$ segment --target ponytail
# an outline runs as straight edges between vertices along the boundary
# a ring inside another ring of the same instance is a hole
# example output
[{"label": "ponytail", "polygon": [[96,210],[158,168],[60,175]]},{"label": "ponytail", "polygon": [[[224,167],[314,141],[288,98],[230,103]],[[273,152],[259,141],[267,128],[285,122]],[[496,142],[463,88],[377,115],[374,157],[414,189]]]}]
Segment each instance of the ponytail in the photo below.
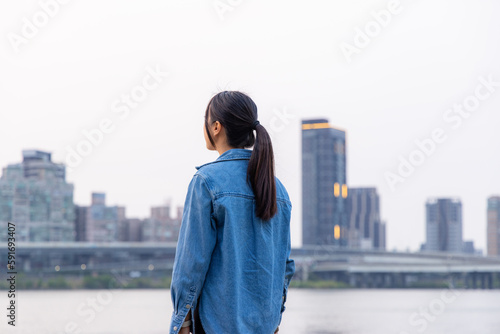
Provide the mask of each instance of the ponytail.
[{"label": "ponytail", "polygon": [[265,128],[258,123],[256,127],[256,136],[255,143],[248,166],[247,173],[247,179],[249,178],[253,189],[256,201],[256,215],[263,220],[268,220],[275,215],[277,211],[276,188],[274,173],[274,157],[271,139]]},{"label": "ponytail", "polygon": [[[253,100],[244,93],[237,91],[224,91],[215,95],[208,104],[205,113],[205,127],[208,138],[213,147],[215,147],[215,142],[210,134],[208,121],[210,117],[211,122],[219,121],[221,125],[225,127],[228,144],[232,147],[236,148],[253,146],[253,150],[248,165],[246,179],[250,184],[254,193],[256,205],[256,215],[263,220],[267,221],[275,215],[277,211],[276,184],[274,173],[274,157],[271,139],[267,131],[257,120],[258,116],[257,107]],[[253,130],[257,131],[254,137]]]}]

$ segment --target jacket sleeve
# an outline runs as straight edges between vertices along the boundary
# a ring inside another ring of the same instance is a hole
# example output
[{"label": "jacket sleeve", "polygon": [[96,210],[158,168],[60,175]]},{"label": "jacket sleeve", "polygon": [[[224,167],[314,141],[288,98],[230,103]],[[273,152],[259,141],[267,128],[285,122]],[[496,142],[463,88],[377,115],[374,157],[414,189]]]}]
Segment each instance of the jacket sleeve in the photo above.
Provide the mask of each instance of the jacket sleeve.
[{"label": "jacket sleeve", "polygon": [[[293,259],[290,259],[291,248],[290,231],[288,235],[287,250],[287,256],[285,272],[284,286],[283,291],[282,303],[281,312],[281,316],[285,309],[286,309],[285,304],[287,297],[287,293],[290,282],[295,272],[295,263]],[[281,323],[281,319],[280,317],[280,321]]]},{"label": "jacket sleeve", "polygon": [[216,241],[216,225],[213,216],[213,203],[210,191],[206,181],[202,175],[195,174],[190,182],[185,202],[173,267],[171,287],[171,296],[173,308],[169,333],[177,334],[188,312],[194,310],[204,282]]}]

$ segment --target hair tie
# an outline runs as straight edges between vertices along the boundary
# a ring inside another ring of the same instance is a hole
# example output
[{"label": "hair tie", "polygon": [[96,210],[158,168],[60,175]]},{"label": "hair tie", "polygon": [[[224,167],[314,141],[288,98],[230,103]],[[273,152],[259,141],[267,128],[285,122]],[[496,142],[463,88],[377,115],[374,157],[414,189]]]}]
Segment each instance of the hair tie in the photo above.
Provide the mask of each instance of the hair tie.
[{"label": "hair tie", "polygon": [[257,125],[261,123],[257,120],[255,121],[254,121],[252,125],[252,129],[254,129],[255,130]]}]

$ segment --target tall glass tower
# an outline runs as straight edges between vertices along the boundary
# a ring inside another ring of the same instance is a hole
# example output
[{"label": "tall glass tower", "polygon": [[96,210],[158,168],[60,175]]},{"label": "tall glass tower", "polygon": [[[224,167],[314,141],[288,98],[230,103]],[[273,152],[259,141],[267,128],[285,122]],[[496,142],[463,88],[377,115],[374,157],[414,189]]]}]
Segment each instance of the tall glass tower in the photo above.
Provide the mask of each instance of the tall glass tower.
[{"label": "tall glass tower", "polygon": [[436,199],[429,199],[426,203],[426,238],[425,251],[449,252],[458,253],[463,252],[462,223],[462,205],[460,199],[448,198],[440,198]]},{"label": "tall glass tower", "polygon": [[500,196],[492,196],[488,198],[487,207],[487,252],[488,256],[500,256]]},{"label": "tall glass tower", "polygon": [[343,247],[347,246],[348,233],[347,206],[348,189],[346,182],[346,140],[345,131],[330,126],[327,119],[311,119],[302,121],[302,213],[303,245],[333,245]]},{"label": "tall glass tower", "polygon": [[348,204],[349,230],[349,247],[356,249],[374,249],[385,250],[385,232],[386,224],[380,220],[380,198],[375,187],[368,188],[349,188]]}]

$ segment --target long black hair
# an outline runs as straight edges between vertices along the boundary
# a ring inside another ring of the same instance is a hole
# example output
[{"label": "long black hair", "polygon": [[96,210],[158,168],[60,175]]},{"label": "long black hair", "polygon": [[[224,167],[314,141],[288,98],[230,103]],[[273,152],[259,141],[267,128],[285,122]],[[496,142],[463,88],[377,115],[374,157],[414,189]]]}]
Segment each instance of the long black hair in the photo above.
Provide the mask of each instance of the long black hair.
[{"label": "long black hair", "polygon": [[268,220],[276,214],[277,210],[276,191],[276,187],[274,175],[274,157],[271,139],[267,131],[261,124],[257,124],[254,135],[252,127],[253,123],[258,119],[257,106],[251,98],[242,92],[236,91],[224,91],[215,95],[208,103],[205,114],[205,126],[208,138],[215,148],[215,144],[210,134],[208,124],[209,115],[212,122],[218,121],[224,126],[229,146],[236,148],[245,148],[253,146],[253,150],[250,159],[247,170],[247,182],[249,181],[253,189],[256,203],[256,215],[263,220]]}]

